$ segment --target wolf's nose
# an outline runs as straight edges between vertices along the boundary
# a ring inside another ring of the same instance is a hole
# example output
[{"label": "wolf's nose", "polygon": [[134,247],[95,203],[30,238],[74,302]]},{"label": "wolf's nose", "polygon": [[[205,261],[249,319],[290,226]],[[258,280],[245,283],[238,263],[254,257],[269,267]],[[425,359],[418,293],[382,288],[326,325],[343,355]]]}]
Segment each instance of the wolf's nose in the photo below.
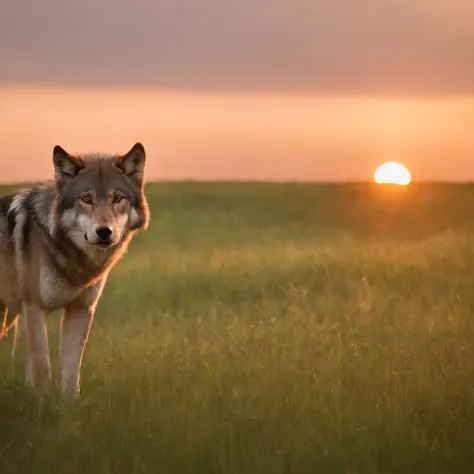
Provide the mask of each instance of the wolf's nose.
[{"label": "wolf's nose", "polygon": [[96,230],[96,234],[103,240],[109,240],[112,234],[112,229],[110,226],[106,225],[102,226],[99,226]]}]

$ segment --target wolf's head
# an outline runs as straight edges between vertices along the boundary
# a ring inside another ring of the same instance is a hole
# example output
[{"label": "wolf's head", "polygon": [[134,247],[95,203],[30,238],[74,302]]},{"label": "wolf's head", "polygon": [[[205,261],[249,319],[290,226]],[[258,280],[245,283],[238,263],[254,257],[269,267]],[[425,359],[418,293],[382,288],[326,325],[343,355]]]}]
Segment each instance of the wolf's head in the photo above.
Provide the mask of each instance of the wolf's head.
[{"label": "wolf's head", "polygon": [[54,146],[53,159],[57,192],[57,206],[56,210],[59,228],[71,238],[77,246],[86,251],[96,248],[112,248],[122,241],[129,233],[148,227],[149,211],[144,191],[145,150],[142,144],[138,143],[125,155],[91,155],[73,156],[59,146]]}]

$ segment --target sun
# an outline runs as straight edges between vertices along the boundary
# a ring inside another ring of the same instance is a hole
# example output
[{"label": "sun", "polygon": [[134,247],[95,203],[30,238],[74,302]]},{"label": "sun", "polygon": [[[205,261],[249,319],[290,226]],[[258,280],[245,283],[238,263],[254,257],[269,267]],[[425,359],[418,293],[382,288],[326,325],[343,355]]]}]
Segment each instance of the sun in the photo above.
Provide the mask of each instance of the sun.
[{"label": "sun", "polygon": [[378,167],[374,174],[374,182],[382,184],[387,184],[408,185],[411,181],[411,175],[408,169],[403,165],[397,162],[387,162],[383,164]]}]

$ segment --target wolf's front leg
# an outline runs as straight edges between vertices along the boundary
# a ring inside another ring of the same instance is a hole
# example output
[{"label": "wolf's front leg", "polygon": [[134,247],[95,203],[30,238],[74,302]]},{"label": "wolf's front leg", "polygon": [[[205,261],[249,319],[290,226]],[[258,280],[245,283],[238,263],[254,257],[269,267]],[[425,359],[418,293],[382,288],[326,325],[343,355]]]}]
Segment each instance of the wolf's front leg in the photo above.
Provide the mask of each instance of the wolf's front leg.
[{"label": "wolf's front leg", "polygon": [[51,379],[50,356],[47,332],[46,317],[47,315],[45,311],[35,306],[25,305],[23,309],[23,313],[25,320],[26,331],[28,350],[28,363],[33,386],[37,398],[40,398],[51,390]]},{"label": "wolf's front leg", "polygon": [[64,396],[73,397],[78,395],[80,391],[80,372],[83,354],[93,320],[94,312],[94,308],[73,305],[65,310],[61,320],[60,356],[61,360],[62,390]]}]

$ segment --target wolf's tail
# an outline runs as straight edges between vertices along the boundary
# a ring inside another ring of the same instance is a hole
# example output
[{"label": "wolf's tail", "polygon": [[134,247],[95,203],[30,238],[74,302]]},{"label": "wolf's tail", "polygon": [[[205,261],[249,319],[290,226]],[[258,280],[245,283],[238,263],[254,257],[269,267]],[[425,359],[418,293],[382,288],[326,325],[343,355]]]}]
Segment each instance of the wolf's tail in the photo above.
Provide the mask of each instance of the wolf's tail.
[{"label": "wolf's tail", "polygon": [[13,334],[12,357],[12,363],[13,379],[15,375],[15,356],[18,339],[19,331],[19,318],[17,315],[8,325],[8,310],[0,301],[0,316],[3,309],[3,314],[1,322],[0,331],[0,340],[7,337],[9,329],[13,328]]},{"label": "wolf's tail", "polygon": [[7,319],[8,315],[8,311],[3,303],[0,300],[0,314],[2,318],[1,322],[0,331],[0,340],[5,337],[7,336],[8,332]]},{"label": "wolf's tail", "polygon": [[8,331],[13,327],[15,332],[17,327],[18,321],[18,316],[15,316],[10,322],[8,319],[8,311],[9,310],[5,309],[2,316],[2,313],[0,309],[0,313],[1,322],[0,327],[0,340],[3,338],[8,336]]}]

